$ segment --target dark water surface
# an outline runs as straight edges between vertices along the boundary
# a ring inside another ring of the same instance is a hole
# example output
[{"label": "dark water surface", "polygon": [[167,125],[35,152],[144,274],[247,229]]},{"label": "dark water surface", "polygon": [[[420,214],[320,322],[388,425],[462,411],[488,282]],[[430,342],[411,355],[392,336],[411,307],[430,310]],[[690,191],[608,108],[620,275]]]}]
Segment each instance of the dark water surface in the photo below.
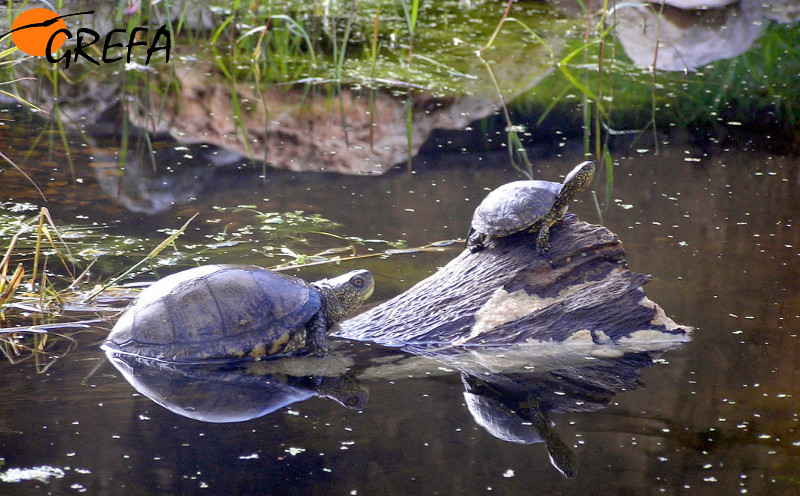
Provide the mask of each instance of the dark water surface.
[{"label": "dark water surface", "polygon": [[[800,357],[800,229],[800,173],[793,158],[761,152],[746,144],[701,151],[674,142],[654,152],[620,149],[611,206],[603,212],[604,224],[621,237],[632,270],[654,276],[644,290],[678,323],[695,327],[692,340],[641,371],[641,386],[612,396],[608,407],[594,412],[550,413],[554,431],[574,453],[577,476],[568,480],[551,465],[544,443],[522,444],[500,440],[478,425],[465,405],[464,386],[454,369],[432,365],[433,373],[413,369],[363,375],[370,399],[363,411],[348,409],[328,398],[314,397],[246,422],[217,424],[192,420],[168,411],[135,391],[106,360],[98,345],[111,323],[78,339],[81,345],[41,375],[30,360],[17,365],[1,362],[0,454],[4,462],[1,494],[591,494],[796,494],[800,489],[800,382],[798,364]],[[376,177],[270,173],[268,181],[219,178],[197,199],[154,215],[124,214],[107,195],[101,211],[71,201],[96,188],[89,168],[79,162],[77,172],[84,184],[64,185],[48,205],[57,222],[110,222],[108,217],[121,216],[113,230],[138,236],[166,226],[175,227],[193,212],[212,218],[208,205],[231,206],[253,204],[279,211],[299,209],[324,214],[352,235],[408,240],[410,245],[463,236],[473,209],[486,189],[519,177],[512,169],[484,164],[506,160],[500,155],[455,155],[449,161],[462,163]],[[448,251],[394,257],[363,264],[375,272],[378,289],[372,301],[381,301],[399,293],[454,257],[460,247]],[[556,179],[582,158],[575,153],[537,161],[541,178]],[[588,194],[570,207],[583,221],[600,221]],[[213,262],[262,262],[256,254],[213,253]],[[388,354],[359,343],[350,353]],[[308,278],[344,270],[336,268],[303,272]],[[187,239],[197,238],[205,227],[201,221]],[[1,200],[19,197],[3,188]],[[32,168],[40,178],[50,172]]]}]

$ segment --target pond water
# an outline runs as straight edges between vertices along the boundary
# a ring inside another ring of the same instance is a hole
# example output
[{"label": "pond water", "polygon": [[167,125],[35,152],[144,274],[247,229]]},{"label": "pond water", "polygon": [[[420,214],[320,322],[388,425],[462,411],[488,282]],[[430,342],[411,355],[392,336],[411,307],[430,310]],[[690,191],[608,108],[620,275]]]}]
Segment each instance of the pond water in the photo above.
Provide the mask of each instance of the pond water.
[{"label": "pond water", "polygon": [[[800,170],[796,156],[782,152],[782,139],[743,129],[718,142],[679,132],[659,136],[659,148],[623,135],[609,145],[615,162],[608,206],[598,211],[590,194],[581,195],[569,208],[583,221],[602,224],[621,238],[630,270],[653,277],[643,290],[678,324],[693,327],[691,341],[662,353],[631,352],[621,357],[594,357],[590,367],[576,364],[587,357],[551,356],[552,348],[524,350],[526,363],[537,374],[507,374],[517,407],[531,410],[516,437],[493,430],[476,404],[488,404],[497,392],[446,361],[364,343],[334,340],[335,358],[318,375],[335,378],[349,367],[359,378],[358,401],[354,406],[347,384],[288,380],[293,373],[255,364],[216,372],[184,370],[190,391],[182,394],[167,369],[144,372],[159,381],[166,409],[135,389],[99,348],[114,317],[72,335],[77,345],[42,373],[33,360],[0,362],[0,495],[52,495],[283,494],[599,495],[614,494],[791,495],[800,493],[800,212]],[[56,140],[38,140],[44,121],[7,107],[14,125],[1,127],[0,152],[18,158],[30,151],[22,166],[48,197],[45,203],[23,177],[8,167],[0,175],[0,214],[27,204],[47,207],[57,225],[94,228],[111,241],[94,267],[95,277],[109,276],[145,256],[156,244],[197,214],[158,274],[162,275],[199,263],[251,263],[270,267],[288,258],[271,244],[311,253],[348,243],[304,230],[292,241],[260,232],[254,211],[315,213],[339,225],[324,224],[324,232],[372,241],[357,247],[359,254],[383,251],[398,239],[411,248],[464,237],[475,207],[491,188],[521,178],[495,136],[463,126],[433,133],[414,158],[412,174],[403,166],[379,176],[267,170],[225,157],[221,149],[155,139],[159,168],[150,172],[147,149],[132,145],[129,161],[147,164],[126,183],[117,173],[118,134],[93,133],[90,140],[69,133],[70,153]],[[459,242],[436,248],[306,268],[292,272],[310,281],[362,266],[375,274],[377,288],[368,306],[388,300],[427,277],[462,252]],[[559,129],[558,143],[530,142],[536,178],[558,180],[584,158],[581,138]],[[225,423],[195,420],[209,401],[213,411],[244,409],[252,419]],[[253,399],[279,390],[285,403],[260,404]],[[23,310],[8,310],[10,325],[30,324]],[[232,390],[201,392],[203,384],[233,384]],[[605,204],[602,174],[593,187],[601,204]],[[64,312],[55,322],[95,317]],[[229,235],[212,252],[201,247]],[[136,280],[153,280],[151,271]],[[134,253],[115,253],[128,245]]]},{"label": "pond water", "polygon": [[[665,355],[656,366],[641,370],[641,388],[614,395],[607,409],[586,413],[551,413],[558,434],[575,452],[577,476],[568,480],[552,467],[544,445],[504,442],[477,425],[464,404],[464,387],[457,373],[366,380],[370,399],[364,411],[349,410],[331,399],[315,398],[283,408],[265,417],[241,423],[209,424],[175,415],[136,392],[105,359],[98,345],[105,331],[94,333],[44,374],[36,374],[33,362],[0,364],[5,402],[0,436],[6,468],[52,467],[47,482],[4,483],[4,494],[179,494],[262,491],[269,494],[520,494],[564,494],[703,494],[795,494],[800,463],[798,396],[800,239],[795,223],[800,215],[800,175],[793,158],[761,152],[742,143],[709,151],[700,163],[685,159],[698,151],[677,142],[652,153],[630,151],[615,170],[614,204],[604,214],[604,225],[621,236],[631,270],[654,276],[645,291],[677,322],[696,327],[692,342]],[[272,175],[268,182],[251,181],[212,193],[201,201],[226,206],[262,201],[266,195],[278,204],[314,208],[358,235],[408,239],[411,244],[462,236],[474,203],[488,188],[518,177],[511,169],[494,166],[490,168],[443,167],[378,177]],[[440,253],[420,253],[398,260],[369,262],[379,284],[374,301],[389,299],[456,255],[459,246]],[[139,234],[174,222],[175,210],[151,217],[131,216],[116,229]],[[575,154],[540,161],[543,177],[556,177],[582,157]],[[87,211],[67,200],[51,210],[57,222],[70,222]],[[570,207],[582,220],[598,221],[592,203],[584,199]],[[214,254],[214,262],[241,262],[243,257]],[[84,195],[85,185],[72,185],[62,194]]]}]

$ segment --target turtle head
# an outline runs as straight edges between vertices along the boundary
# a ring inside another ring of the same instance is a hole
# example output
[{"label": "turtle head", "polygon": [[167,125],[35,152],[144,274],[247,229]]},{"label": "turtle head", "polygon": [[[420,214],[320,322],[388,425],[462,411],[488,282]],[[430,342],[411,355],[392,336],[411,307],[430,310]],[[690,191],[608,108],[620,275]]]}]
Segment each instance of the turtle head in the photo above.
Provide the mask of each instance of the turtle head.
[{"label": "turtle head", "polygon": [[329,327],[340,321],[358,308],[366,300],[371,296],[374,290],[374,279],[370,271],[361,269],[349,272],[331,279],[324,279],[313,283],[323,296],[324,313]]},{"label": "turtle head", "polygon": [[570,191],[574,191],[573,195],[581,192],[588,188],[594,177],[596,167],[594,161],[586,161],[576,166],[572,171],[568,173],[563,182],[563,189]]}]

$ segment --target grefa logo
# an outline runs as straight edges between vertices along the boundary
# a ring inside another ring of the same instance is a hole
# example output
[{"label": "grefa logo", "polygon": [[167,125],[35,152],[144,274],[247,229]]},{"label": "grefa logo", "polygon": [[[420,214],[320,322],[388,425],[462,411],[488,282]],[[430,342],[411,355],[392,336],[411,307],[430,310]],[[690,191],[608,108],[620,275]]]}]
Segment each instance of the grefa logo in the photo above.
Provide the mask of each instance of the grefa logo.
[{"label": "grefa logo", "polygon": [[[48,60],[53,63],[64,61],[65,68],[82,58],[96,65],[116,62],[124,58],[131,63],[132,52],[137,47],[146,47],[146,66],[156,52],[164,51],[165,62],[169,61],[171,45],[171,35],[164,24],[157,29],[149,45],[144,39],[149,29],[143,26],[135,27],[128,33],[123,29],[113,29],[105,36],[101,51],[102,55],[98,60],[84,50],[100,42],[101,36],[93,29],[82,27],[78,28],[75,34],[68,30],[63,19],[71,16],[92,15],[95,11],[89,11],[63,15],[44,8],[34,8],[23,11],[13,22],[10,31],[0,36],[1,40],[10,34],[13,43],[20,51],[33,56],[46,56]],[[73,35],[77,43],[74,47],[66,50],[60,57],[54,59],[54,55]],[[127,48],[127,57],[114,50],[116,48]],[[124,40],[120,32],[126,35]],[[113,51],[116,55],[108,52]]]}]

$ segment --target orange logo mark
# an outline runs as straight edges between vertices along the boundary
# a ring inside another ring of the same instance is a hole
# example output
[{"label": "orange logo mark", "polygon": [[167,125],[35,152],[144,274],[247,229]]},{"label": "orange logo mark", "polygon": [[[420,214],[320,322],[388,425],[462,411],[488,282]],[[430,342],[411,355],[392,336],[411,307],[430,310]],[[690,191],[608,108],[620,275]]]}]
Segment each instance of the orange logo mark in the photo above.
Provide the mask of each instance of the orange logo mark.
[{"label": "orange logo mark", "polygon": [[65,23],[56,12],[43,8],[33,8],[23,12],[13,21],[11,32],[12,41],[20,51],[33,56],[42,56],[46,55],[48,43],[53,37],[50,47],[51,53],[57,51],[67,39],[66,33],[60,33],[53,38],[54,33],[61,29],[66,29]]}]

